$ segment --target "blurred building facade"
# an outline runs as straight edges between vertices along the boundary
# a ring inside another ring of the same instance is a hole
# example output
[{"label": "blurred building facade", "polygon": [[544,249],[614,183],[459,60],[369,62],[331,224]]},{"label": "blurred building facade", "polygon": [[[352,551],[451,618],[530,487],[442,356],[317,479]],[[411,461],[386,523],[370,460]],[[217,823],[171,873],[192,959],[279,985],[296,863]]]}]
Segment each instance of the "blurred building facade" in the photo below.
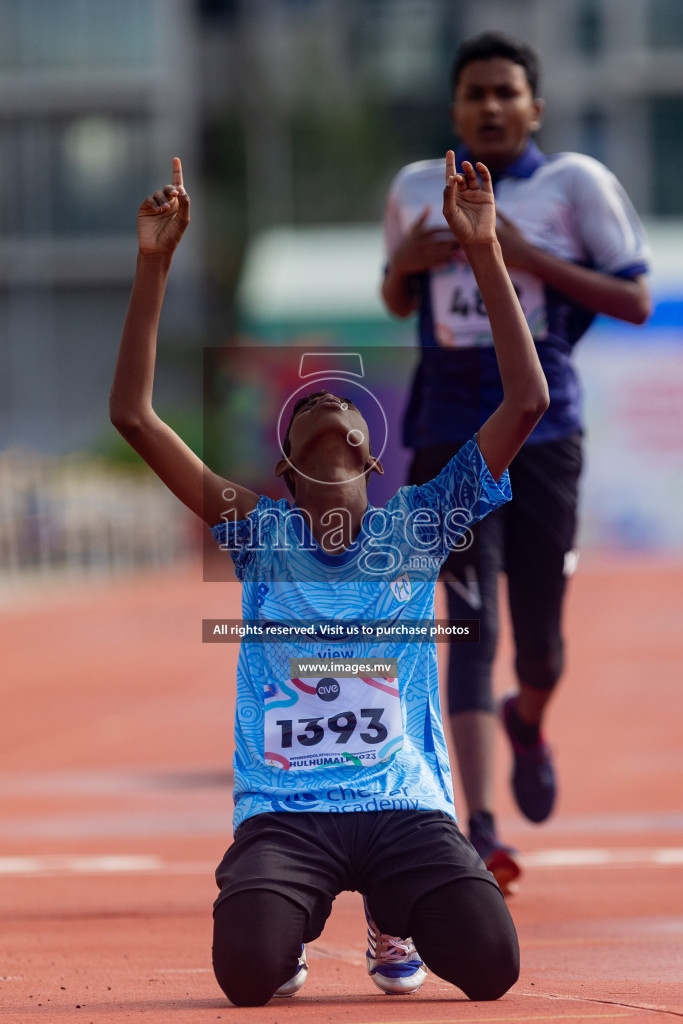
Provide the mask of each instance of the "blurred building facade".
[{"label": "blurred building facade", "polygon": [[[193,6],[184,0],[119,0],[114,4],[96,0],[13,0],[0,6],[0,448],[21,444],[46,453],[63,453],[86,447],[101,436],[107,422],[107,397],[135,259],[135,209],[154,184],[169,180],[171,155],[182,152],[191,167],[197,156],[196,60],[198,33]],[[169,298],[168,332],[170,337],[200,333],[197,262],[200,234],[194,230],[178,259],[182,267]]]},{"label": "blurred building facade", "polygon": [[494,26],[526,39],[541,53],[543,68],[542,93],[547,102],[547,118],[543,130],[543,146],[549,151],[569,149],[588,153],[605,162],[622,182],[642,215],[683,215],[683,202],[676,169],[683,155],[683,5],[677,0],[523,0],[519,2],[493,1],[472,6],[468,27],[476,31]]},{"label": "blurred building facade", "polygon": [[[225,343],[235,331],[234,294],[247,241],[267,229],[337,224],[380,225],[388,181],[403,163],[440,154],[453,142],[448,116],[450,65],[461,40],[492,27],[527,40],[541,55],[547,115],[539,140],[546,152],[575,148],[601,159],[618,175],[644,217],[683,218],[683,193],[677,182],[683,157],[683,0],[410,0],[118,0],[13,0],[0,5],[0,450],[19,445],[54,456],[87,449],[111,432],[106,403],[135,260],[134,209],[145,194],[168,179],[171,155],[181,155],[193,201],[193,223],[175,260],[164,311],[157,394],[163,406],[201,406],[201,347]],[[405,341],[405,325],[394,324],[398,343]],[[671,321],[667,345],[681,326]]]},{"label": "blurred building facade", "polygon": [[[181,351],[201,335],[213,303],[212,343],[229,337],[231,300],[244,238],[265,226],[317,222],[379,222],[387,182],[401,163],[441,152],[451,139],[447,110],[449,67],[462,38],[493,26],[526,39],[541,53],[548,113],[540,141],[548,151],[572,148],[593,154],[614,169],[642,214],[683,215],[683,197],[677,181],[683,150],[683,4],[678,0],[378,0],[119,0],[15,0],[0,7],[0,448],[22,443],[47,452],[69,451],[87,444],[106,424],[105,402],[134,260],[134,212],[138,199],[167,178],[170,155],[181,154],[193,183],[194,225],[179,253],[165,312],[165,357],[172,364],[175,339]],[[173,373],[162,363],[160,389],[173,397]],[[202,195],[212,202],[203,234]],[[207,280],[214,290],[202,295],[199,283]]]},{"label": "blurred building facade", "polygon": [[[322,109],[328,124],[341,123],[348,108],[365,102],[379,109],[385,149],[376,185],[383,185],[396,156],[417,159],[438,153],[451,139],[448,123],[449,71],[457,47],[464,38],[494,28],[526,40],[540,53],[543,70],[541,91],[547,102],[547,117],[539,138],[547,152],[574,148],[604,161],[618,175],[642,214],[683,214],[683,198],[677,184],[677,166],[683,153],[683,4],[678,0],[428,0],[201,0],[204,80],[203,111],[210,118],[233,109],[241,118],[245,136],[249,226],[311,218],[312,211],[331,204],[322,187],[298,200],[296,191],[311,185],[310,166],[302,166],[297,154],[296,119],[303,104]],[[383,193],[379,187],[370,194],[375,203]],[[323,171],[324,154],[317,154],[318,170]],[[354,210],[347,207],[345,219],[354,219]],[[277,189],[272,189],[274,168],[277,172]]]}]

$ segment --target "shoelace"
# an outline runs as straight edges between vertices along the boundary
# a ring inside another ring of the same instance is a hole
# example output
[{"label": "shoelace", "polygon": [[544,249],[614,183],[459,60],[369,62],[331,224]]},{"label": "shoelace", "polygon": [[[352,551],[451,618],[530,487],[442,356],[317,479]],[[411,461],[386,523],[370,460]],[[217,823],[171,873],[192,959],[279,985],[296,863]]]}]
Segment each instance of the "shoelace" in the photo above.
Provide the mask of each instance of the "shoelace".
[{"label": "shoelace", "polygon": [[381,946],[376,942],[374,936],[368,933],[370,946],[373,952],[374,958],[390,963],[403,960],[414,953],[414,946],[411,938],[405,939],[384,935],[380,935]]}]

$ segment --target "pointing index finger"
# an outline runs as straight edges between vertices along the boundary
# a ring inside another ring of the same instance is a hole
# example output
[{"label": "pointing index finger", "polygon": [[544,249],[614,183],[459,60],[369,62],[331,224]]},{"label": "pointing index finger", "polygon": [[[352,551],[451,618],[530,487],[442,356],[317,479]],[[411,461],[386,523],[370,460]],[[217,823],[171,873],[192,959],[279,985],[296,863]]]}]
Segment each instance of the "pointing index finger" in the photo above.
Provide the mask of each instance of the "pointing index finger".
[{"label": "pointing index finger", "polygon": [[182,167],[180,159],[178,157],[174,157],[172,163],[172,180],[173,186],[179,189],[183,189],[183,182]]},{"label": "pointing index finger", "polygon": [[449,184],[452,178],[455,177],[456,171],[455,155],[453,150],[449,150],[446,155],[446,183]]}]

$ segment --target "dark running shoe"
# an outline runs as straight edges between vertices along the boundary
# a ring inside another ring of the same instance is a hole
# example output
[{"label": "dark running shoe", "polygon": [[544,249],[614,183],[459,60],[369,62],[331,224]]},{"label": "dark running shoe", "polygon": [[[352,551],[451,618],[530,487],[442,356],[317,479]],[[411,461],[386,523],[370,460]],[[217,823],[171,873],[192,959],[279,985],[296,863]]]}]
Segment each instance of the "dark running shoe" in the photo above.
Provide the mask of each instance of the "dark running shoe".
[{"label": "dark running shoe", "polygon": [[512,731],[511,715],[516,705],[516,695],[511,695],[503,698],[500,705],[501,720],[512,747],[514,764],[511,782],[514,795],[520,810],[531,822],[538,823],[545,821],[552,812],[556,795],[556,782],[550,749],[541,736],[536,744],[529,746],[522,745]]},{"label": "dark running shoe", "polygon": [[487,868],[494,876],[504,896],[511,896],[518,890],[517,880],[521,874],[522,870],[517,858],[518,854],[514,848],[504,845],[498,837],[495,829],[483,815],[474,814],[470,819],[470,841],[485,864]]}]

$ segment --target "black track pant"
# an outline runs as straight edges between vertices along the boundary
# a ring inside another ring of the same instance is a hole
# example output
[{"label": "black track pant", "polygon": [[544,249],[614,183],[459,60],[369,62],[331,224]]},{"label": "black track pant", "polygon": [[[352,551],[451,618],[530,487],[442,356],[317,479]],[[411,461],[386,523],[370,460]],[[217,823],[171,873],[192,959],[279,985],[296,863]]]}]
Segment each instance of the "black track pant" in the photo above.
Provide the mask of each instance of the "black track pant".
[{"label": "black track pant", "polygon": [[[272,813],[258,815],[241,825],[216,874],[221,890],[214,911],[213,965],[217,981],[229,999],[238,1006],[263,1005],[295,972],[302,945],[316,939],[322,932],[336,895],[343,890],[364,892],[371,915],[382,933],[412,938],[422,959],[433,973],[456,986],[473,1000],[491,1000],[502,996],[519,977],[519,949],[515,928],[499,887],[453,819],[438,811],[332,813]],[[359,914],[359,943],[364,939],[362,918]]]},{"label": "black track pant", "polygon": [[[459,988],[472,1000],[494,1000],[503,995],[517,980],[519,973],[519,953],[515,929],[500,892],[484,880],[467,878],[452,882],[427,894],[415,905],[409,929],[418,951],[430,971]],[[317,937],[310,933],[306,911],[287,897],[267,890],[255,890],[232,895],[217,906],[214,916],[213,964],[217,981],[229,1000],[237,1006],[258,1006],[267,1003],[276,989],[294,975],[302,944]],[[360,915],[358,942],[364,938]]]}]

